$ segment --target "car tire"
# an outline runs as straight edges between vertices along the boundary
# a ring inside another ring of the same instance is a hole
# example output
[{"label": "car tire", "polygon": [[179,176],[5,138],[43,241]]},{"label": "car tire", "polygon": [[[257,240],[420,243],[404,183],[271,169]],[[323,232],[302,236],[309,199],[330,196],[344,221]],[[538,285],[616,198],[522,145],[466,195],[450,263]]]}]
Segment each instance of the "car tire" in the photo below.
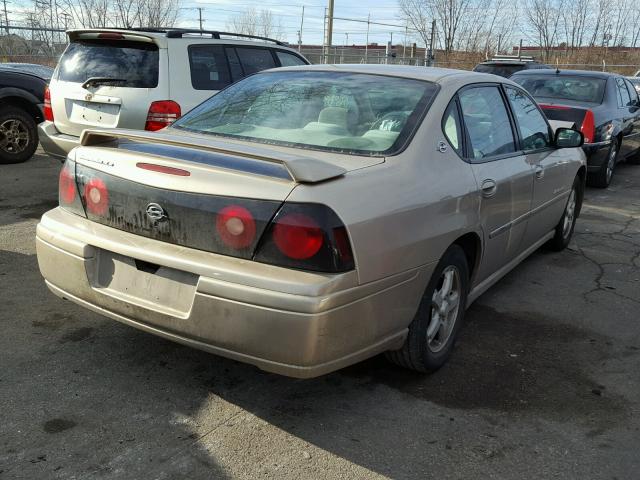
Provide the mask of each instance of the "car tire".
[{"label": "car tire", "polygon": [[575,177],[571,191],[567,200],[563,214],[559,222],[555,228],[555,235],[548,243],[549,248],[555,251],[560,251],[566,248],[569,244],[571,240],[575,226],[576,221],[579,215],[581,209],[583,196],[583,189],[582,182],[579,176]]},{"label": "car tire", "polygon": [[[402,367],[420,372],[431,372],[440,368],[448,359],[454,347],[458,332],[463,322],[466,306],[469,283],[469,269],[465,253],[459,245],[452,245],[444,254],[433,273],[414,318],[409,326],[408,334],[401,349],[387,352],[386,355],[389,360]],[[455,307],[451,302],[455,296]]]},{"label": "car tire", "polygon": [[612,143],[608,152],[606,161],[597,172],[588,175],[587,180],[588,185],[599,188],[607,188],[609,185],[614,172],[618,157],[620,148],[620,140],[617,140]]},{"label": "car tire", "polygon": [[22,163],[32,157],[38,145],[38,137],[36,123],[33,117],[21,108],[12,106],[0,110],[0,164]]}]

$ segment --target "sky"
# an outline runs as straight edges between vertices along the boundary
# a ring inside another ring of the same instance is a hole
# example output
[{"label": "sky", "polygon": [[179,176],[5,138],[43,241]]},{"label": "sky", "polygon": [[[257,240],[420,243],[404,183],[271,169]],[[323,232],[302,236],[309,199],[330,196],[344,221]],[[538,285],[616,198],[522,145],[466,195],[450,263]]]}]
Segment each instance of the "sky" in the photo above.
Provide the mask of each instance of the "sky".
[{"label": "sky", "polygon": [[[329,0],[183,0],[177,26],[198,28],[198,6],[203,8],[204,29],[225,31],[229,19],[242,13],[252,7],[258,9],[267,9],[271,11],[276,21],[280,20],[285,41],[297,45],[297,32],[300,28],[303,4],[305,8],[301,40],[305,44],[321,45],[323,38],[323,22],[324,10]],[[384,44],[391,39],[392,32],[394,44],[405,43],[405,31],[396,0],[365,0],[358,2],[351,0],[335,0],[334,17],[366,20],[369,13],[372,21],[397,25],[393,26],[370,25],[369,41]],[[365,44],[367,24],[335,19],[334,25],[333,45],[358,44]],[[34,0],[12,0],[8,2],[10,24],[25,26],[25,12],[33,10]],[[407,42],[416,41],[409,35]]]},{"label": "sky", "polygon": [[[183,0],[183,9],[180,15],[180,26],[198,28],[198,6],[203,8],[204,29],[224,30],[229,19],[252,7],[270,10],[275,18],[281,21],[285,40],[291,43],[297,43],[297,32],[300,28],[303,4],[305,7],[302,40],[303,44],[322,44],[324,8],[329,4],[327,0],[262,0],[258,1],[244,0]],[[383,44],[389,41],[393,31],[394,43],[404,43],[405,29],[402,25],[396,0],[368,0],[361,2],[350,0],[335,0],[334,16],[364,20],[371,14],[371,21],[398,25],[398,27],[370,25],[369,41]],[[335,19],[334,24],[333,45],[353,44],[365,44],[367,24]]]}]

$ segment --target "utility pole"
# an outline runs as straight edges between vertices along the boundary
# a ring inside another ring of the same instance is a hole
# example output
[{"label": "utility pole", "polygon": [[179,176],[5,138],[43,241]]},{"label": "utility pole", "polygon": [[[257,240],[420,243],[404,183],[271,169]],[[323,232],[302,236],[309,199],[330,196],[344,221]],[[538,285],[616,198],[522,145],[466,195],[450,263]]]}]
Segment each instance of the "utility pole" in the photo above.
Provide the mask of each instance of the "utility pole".
[{"label": "utility pole", "polygon": [[328,61],[328,53],[332,45],[333,29],[334,5],[334,0],[329,0],[328,9],[327,7],[326,24],[325,47],[327,54],[327,59]]},{"label": "utility pole", "polygon": [[11,3],[6,0],[3,0],[3,8],[4,20],[5,28],[7,36],[9,35],[9,21],[8,16],[7,3]]},{"label": "utility pole", "polygon": [[368,63],[368,53],[369,39],[370,19],[370,11],[367,18],[367,20],[366,41],[365,42],[365,63]]},{"label": "utility pole", "polygon": [[427,57],[425,63],[426,66],[432,66],[434,57],[434,49],[436,29],[436,20],[432,20],[432,25],[430,39],[430,43],[426,52]]},{"label": "utility pole", "polygon": [[304,21],[304,17],[305,7],[303,4],[302,8],[301,21],[300,25],[300,29],[298,32],[298,51],[301,52],[302,38],[303,27]]},{"label": "utility pole", "polygon": [[202,32],[203,28],[203,22],[202,13],[203,7],[196,7],[199,12],[199,28]]}]

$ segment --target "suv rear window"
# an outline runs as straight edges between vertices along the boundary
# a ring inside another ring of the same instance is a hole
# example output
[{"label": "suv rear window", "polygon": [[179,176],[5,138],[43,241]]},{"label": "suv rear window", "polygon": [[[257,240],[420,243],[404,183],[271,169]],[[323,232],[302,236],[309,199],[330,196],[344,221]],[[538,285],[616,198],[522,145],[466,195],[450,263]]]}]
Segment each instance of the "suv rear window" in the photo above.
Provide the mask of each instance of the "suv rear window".
[{"label": "suv rear window", "polygon": [[519,71],[523,70],[527,68],[524,64],[478,64],[474,69],[475,72],[486,73],[497,75],[508,78],[513,74]]},{"label": "suv rear window", "polygon": [[71,43],[62,56],[59,65],[58,80],[81,83],[92,77],[111,78],[124,80],[117,86],[136,88],[155,88],[158,84],[159,57],[158,48],[155,44],[131,41],[82,40]]}]

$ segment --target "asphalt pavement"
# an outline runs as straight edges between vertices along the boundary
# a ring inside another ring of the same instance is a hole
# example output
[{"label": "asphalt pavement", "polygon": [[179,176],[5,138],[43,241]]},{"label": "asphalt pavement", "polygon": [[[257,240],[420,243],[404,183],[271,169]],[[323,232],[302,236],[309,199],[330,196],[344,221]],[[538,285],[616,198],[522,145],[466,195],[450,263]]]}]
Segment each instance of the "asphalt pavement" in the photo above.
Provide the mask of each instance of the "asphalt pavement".
[{"label": "asphalt pavement", "polygon": [[589,189],[572,245],[560,254],[541,249],[486,293],[468,311],[467,322],[450,363],[433,375],[423,376],[394,367],[381,356],[321,378],[300,381],[262,372],[254,367],[200,352],[130,328],[57,298],[47,290],[38,270],[34,244],[35,228],[41,214],[57,205],[57,179],[59,163],[39,153],[24,165],[0,165],[0,468],[0,479],[190,479],[263,478],[286,479],[359,478],[474,479],[640,479],[640,166],[620,165],[608,190]]}]

